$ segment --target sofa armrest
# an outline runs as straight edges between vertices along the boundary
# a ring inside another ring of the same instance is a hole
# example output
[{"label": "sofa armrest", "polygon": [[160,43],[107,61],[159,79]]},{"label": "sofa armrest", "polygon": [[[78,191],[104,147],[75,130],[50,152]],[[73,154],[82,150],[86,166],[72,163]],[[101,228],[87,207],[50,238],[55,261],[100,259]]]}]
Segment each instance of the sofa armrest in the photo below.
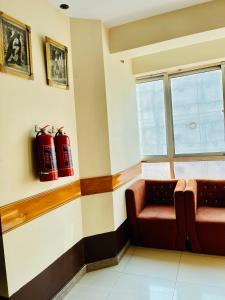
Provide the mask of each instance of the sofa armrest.
[{"label": "sofa armrest", "polygon": [[185,206],[186,214],[187,234],[188,238],[191,243],[192,252],[193,251],[199,253],[202,251],[201,248],[198,238],[195,220],[196,222],[197,204],[197,181],[193,179],[189,180],[188,181],[185,190],[184,195],[185,193]]},{"label": "sofa armrest", "polygon": [[185,198],[187,209],[190,209],[194,214],[194,215],[196,214],[197,206],[197,181],[193,179],[189,179],[191,180],[188,180],[186,185],[185,192]]},{"label": "sofa armrest", "polygon": [[183,179],[179,179],[176,186],[174,191],[175,193],[180,192],[184,192],[184,191],[186,187],[186,181]]},{"label": "sofa armrest", "polygon": [[140,180],[127,189],[125,193],[126,199],[127,214],[131,237],[133,242],[137,243],[138,239],[137,220],[136,222],[137,217],[144,207],[145,203],[145,180]]},{"label": "sofa armrest", "polygon": [[126,198],[127,210],[128,214],[131,213],[133,214],[136,218],[143,209],[145,205],[145,180],[140,180],[138,181],[126,190]]},{"label": "sofa armrest", "polygon": [[177,183],[174,192],[174,202],[176,215],[177,227],[178,233],[177,237],[176,244],[177,249],[182,251],[183,250],[185,249],[186,231],[185,216],[185,206],[184,193],[186,185],[186,181],[182,179],[179,179]]}]

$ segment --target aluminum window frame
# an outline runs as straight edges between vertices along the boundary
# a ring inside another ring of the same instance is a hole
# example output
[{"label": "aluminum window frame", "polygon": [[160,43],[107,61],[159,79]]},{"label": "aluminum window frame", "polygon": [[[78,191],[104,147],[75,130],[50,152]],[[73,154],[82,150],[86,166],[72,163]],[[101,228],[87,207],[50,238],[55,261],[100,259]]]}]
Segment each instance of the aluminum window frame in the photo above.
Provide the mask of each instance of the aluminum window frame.
[{"label": "aluminum window frame", "polygon": [[179,154],[175,154],[174,128],[173,123],[172,99],[171,86],[171,79],[174,78],[186,76],[193,74],[197,74],[217,70],[221,70],[222,80],[223,105],[224,119],[224,130],[225,128],[225,62],[204,66],[200,66],[195,68],[184,70],[185,69],[170,72],[166,72],[136,79],[136,84],[139,84],[152,81],[163,80],[164,90],[165,121],[166,125],[166,133],[167,151],[167,155],[145,155],[141,157],[142,162],[158,163],[161,162],[169,162],[171,171],[171,178],[174,178],[174,168],[173,166],[174,162],[183,162],[200,161],[221,160],[225,160],[225,152],[207,152],[199,153]]}]

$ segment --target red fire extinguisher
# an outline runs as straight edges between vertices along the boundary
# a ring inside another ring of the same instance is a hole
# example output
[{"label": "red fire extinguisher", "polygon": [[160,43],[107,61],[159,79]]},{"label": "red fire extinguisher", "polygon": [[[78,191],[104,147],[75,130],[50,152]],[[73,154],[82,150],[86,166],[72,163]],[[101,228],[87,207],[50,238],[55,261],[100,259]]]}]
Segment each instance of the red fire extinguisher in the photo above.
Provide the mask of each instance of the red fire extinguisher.
[{"label": "red fire extinguisher", "polygon": [[39,132],[37,133],[36,138],[37,148],[39,161],[40,181],[50,181],[58,179],[58,173],[56,159],[54,140],[52,136],[48,133],[47,132],[47,127],[49,127],[49,125],[44,126],[46,127],[40,128]]},{"label": "red fire extinguisher", "polygon": [[58,172],[59,177],[73,176],[75,174],[74,173],[71,150],[69,137],[64,133],[63,132],[63,127],[61,127],[57,132],[55,136],[55,140],[56,156],[57,160]]}]

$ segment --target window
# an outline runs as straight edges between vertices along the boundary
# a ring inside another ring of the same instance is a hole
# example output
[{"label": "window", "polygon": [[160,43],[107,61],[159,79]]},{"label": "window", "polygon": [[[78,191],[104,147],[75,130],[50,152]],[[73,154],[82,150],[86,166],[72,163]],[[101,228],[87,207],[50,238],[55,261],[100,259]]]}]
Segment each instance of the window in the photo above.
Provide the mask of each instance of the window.
[{"label": "window", "polygon": [[170,179],[170,166],[168,162],[163,163],[159,162],[161,163],[142,163],[142,173],[144,178],[147,179]]},{"label": "window", "polygon": [[[206,178],[219,179],[224,179],[225,175],[224,176],[225,165],[225,161],[194,161],[190,162],[175,162],[174,167],[175,173],[177,178],[184,178],[188,179],[195,178],[208,179]],[[147,169],[146,171],[146,172],[148,176]]]},{"label": "window", "polygon": [[142,83],[137,85],[138,112],[139,118],[140,140],[141,150],[142,156],[148,156],[157,155],[162,156],[167,154],[166,135],[165,117],[164,98],[164,93],[163,80],[156,80],[150,82]]},{"label": "window", "polygon": [[[225,65],[218,66],[184,73],[172,74],[165,74],[160,77],[143,79],[137,81],[137,94],[139,121],[141,152],[143,161],[154,162],[160,163],[161,171],[165,163],[169,163],[170,177],[178,176],[185,177],[184,175],[190,176],[192,165],[198,166],[198,174],[203,176],[191,176],[194,177],[204,177],[204,174],[212,174],[213,164],[219,171],[220,162],[225,161],[224,95],[225,79]],[[146,173],[148,177],[152,176],[146,165]],[[153,169],[158,170],[156,164]]]},{"label": "window", "polygon": [[214,70],[195,74],[172,78],[171,79],[172,106],[173,110],[173,122],[174,134],[175,154],[209,153],[225,152],[224,131],[223,95],[222,86],[222,74],[221,70]]}]

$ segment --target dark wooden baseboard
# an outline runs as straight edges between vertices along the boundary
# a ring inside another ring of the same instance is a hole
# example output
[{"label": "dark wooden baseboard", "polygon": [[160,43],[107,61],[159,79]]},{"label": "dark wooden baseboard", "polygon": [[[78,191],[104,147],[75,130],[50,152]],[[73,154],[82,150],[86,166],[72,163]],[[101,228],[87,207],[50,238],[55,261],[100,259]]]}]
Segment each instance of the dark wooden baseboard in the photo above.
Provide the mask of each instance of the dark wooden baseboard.
[{"label": "dark wooden baseboard", "polygon": [[83,241],[81,240],[46,269],[24,286],[20,290],[10,297],[10,300],[26,300],[30,299],[35,300],[49,300],[57,294],[59,290],[63,288],[69,280],[71,280],[82,267],[85,263],[83,247]]},{"label": "dark wooden baseboard", "polygon": [[84,238],[84,243],[85,259],[86,263],[90,263],[113,257],[115,257],[120,251],[122,249],[129,239],[127,225],[127,221],[125,221],[116,231],[100,234],[97,235]]},{"label": "dark wooden baseboard", "polygon": [[129,240],[127,225],[127,220],[115,231],[84,238],[77,243],[69,250],[42,272],[9,298],[0,297],[0,300],[50,300],[74,277],[85,264],[103,260],[108,258],[112,258],[119,254],[121,250]]},{"label": "dark wooden baseboard", "polygon": [[[1,291],[2,295],[8,295],[7,277],[6,273],[5,258],[4,252],[3,239],[1,227],[1,221],[0,223],[0,279]],[[0,300],[3,300],[8,299],[1,296],[0,295]]]}]

